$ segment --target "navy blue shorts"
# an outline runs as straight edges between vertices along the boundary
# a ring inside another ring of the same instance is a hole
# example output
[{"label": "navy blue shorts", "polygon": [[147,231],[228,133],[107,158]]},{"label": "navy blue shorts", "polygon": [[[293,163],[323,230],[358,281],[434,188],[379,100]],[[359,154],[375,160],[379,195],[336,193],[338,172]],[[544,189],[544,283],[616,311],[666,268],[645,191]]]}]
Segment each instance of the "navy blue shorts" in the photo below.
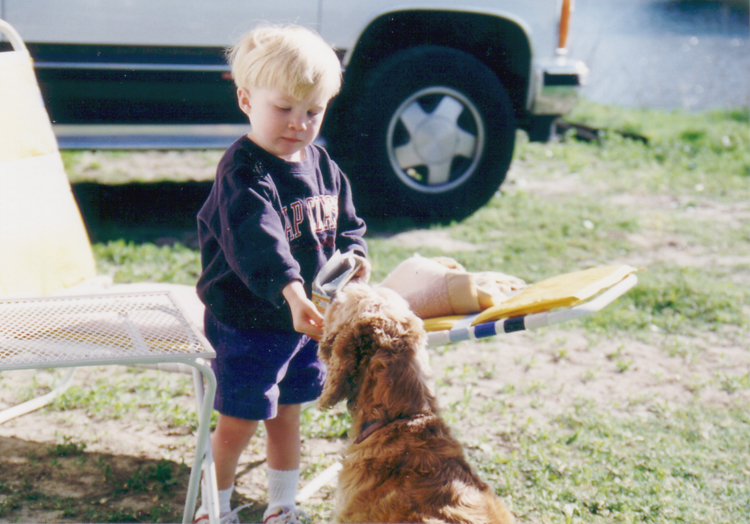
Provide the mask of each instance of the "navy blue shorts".
[{"label": "navy blue shorts", "polygon": [[317,342],[305,335],[295,333],[268,331],[251,331],[236,329],[221,323],[206,309],[205,318],[205,333],[216,352],[216,358],[210,360],[217,379],[217,388],[214,407],[219,413],[247,420],[265,420],[276,417],[278,404],[299,404],[317,399],[321,394],[325,378],[325,365],[317,359]]}]

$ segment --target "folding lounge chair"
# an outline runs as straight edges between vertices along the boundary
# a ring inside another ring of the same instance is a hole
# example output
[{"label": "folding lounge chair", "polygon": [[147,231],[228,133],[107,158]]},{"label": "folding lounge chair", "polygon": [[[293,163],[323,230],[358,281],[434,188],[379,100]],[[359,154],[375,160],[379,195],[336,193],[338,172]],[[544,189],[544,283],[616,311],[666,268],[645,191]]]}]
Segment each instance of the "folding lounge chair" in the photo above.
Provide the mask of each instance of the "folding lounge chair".
[{"label": "folding lounge chair", "polygon": [[[543,327],[589,315],[602,309],[631,289],[637,282],[637,269],[627,265],[614,265],[594,267],[553,277],[508,294],[505,300],[472,314],[423,318],[425,329],[428,333],[428,346],[432,347]],[[356,256],[336,252],[316,277],[312,285],[312,299],[322,313],[334,298],[337,291],[347,284],[360,268],[360,262]],[[430,271],[429,266],[422,265],[423,272],[412,269],[405,275],[408,280],[420,279]],[[431,287],[429,283],[424,292],[432,299]],[[425,260],[418,256],[410,260]],[[477,293],[475,289],[466,293]]]},{"label": "folding lounge chair", "polygon": [[0,412],[0,423],[42,407],[66,388],[77,366],[122,365],[144,365],[191,370],[194,378],[199,419],[195,456],[182,521],[191,523],[203,472],[203,494],[212,522],[218,522],[217,494],[208,434],[216,382],[213,372],[205,360],[216,355],[202,333],[202,306],[192,290],[186,287],[153,284],[108,286],[106,278],[97,277],[89,239],[70,188],[49,119],[43,104],[29,54],[21,38],[9,24],[0,19],[0,36],[5,35],[14,49],[0,54],[0,245],[0,371],[48,368],[67,368],[67,373],[58,386],[47,395]]},{"label": "folding lounge chair", "polygon": [[485,338],[519,331],[536,329],[586,316],[599,311],[624,294],[637,283],[636,269],[626,265],[613,266],[601,266],[559,275],[531,285],[499,304],[472,315],[425,319],[425,327],[428,332],[428,346],[433,347],[469,340]]}]

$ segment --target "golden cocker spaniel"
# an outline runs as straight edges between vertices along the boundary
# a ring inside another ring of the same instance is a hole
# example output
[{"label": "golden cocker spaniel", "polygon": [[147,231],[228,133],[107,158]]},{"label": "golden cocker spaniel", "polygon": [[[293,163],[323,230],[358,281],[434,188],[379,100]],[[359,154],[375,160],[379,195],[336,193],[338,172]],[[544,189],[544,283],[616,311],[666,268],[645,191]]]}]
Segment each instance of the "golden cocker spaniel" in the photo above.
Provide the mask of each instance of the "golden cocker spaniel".
[{"label": "golden cocker spaniel", "polygon": [[437,400],[430,384],[425,332],[421,321],[398,294],[386,288],[375,288],[359,283],[350,283],[337,293],[325,314],[324,334],[319,347],[319,356],[327,366],[327,376],[323,392],[318,402],[321,408],[328,408],[345,399],[354,420],[350,435],[354,436],[344,454],[336,498],[336,520],[346,523],[514,523],[512,515],[487,484],[479,478],[465,459],[462,448],[438,414]]}]

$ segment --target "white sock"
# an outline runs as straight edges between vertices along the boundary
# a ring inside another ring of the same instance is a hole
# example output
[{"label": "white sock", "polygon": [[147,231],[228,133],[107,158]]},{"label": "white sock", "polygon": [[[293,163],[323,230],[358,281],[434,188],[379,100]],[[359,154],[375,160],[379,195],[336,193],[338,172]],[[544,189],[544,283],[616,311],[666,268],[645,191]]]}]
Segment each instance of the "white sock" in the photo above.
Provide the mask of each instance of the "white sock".
[{"label": "white sock", "polygon": [[267,468],[269,500],[269,505],[264,515],[264,519],[281,508],[295,508],[295,501],[300,474],[300,469],[284,471],[275,470]]},{"label": "white sock", "polygon": [[[233,492],[234,486],[233,484],[230,488],[223,490],[218,490],[218,494],[219,512],[220,516],[229,513],[231,510],[231,496]],[[207,515],[208,513],[205,500],[202,499],[201,504],[196,513],[196,518],[202,515]]]},{"label": "white sock", "polygon": [[231,497],[234,488],[234,484],[228,488],[224,490],[218,490],[219,506],[219,510],[220,515],[231,512]]}]

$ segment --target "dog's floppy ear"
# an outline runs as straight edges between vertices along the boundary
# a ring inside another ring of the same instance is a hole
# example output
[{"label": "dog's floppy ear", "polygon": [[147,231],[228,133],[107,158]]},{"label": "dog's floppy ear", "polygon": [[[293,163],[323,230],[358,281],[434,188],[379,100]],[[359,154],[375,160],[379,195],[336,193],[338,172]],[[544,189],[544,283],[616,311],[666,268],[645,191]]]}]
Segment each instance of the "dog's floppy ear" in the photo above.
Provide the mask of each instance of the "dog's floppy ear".
[{"label": "dog's floppy ear", "polygon": [[359,321],[352,324],[342,324],[339,330],[324,337],[320,342],[318,351],[320,359],[326,364],[326,379],[323,391],[318,400],[319,407],[323,409],[332,407],[342,400],[351,400],[356,392],[356,385],[358,381],[358,365],[357,358],[359,353],[356,349],[363,322]]},{"label": "dog's floppy ear", "polygon": [[338,330],[323,338],[319,345],[319,358],[326,363],[327,375],[323,391],[318,401],[319,408],[328,408],[343,400],[350,402],[355,402],[360,393],[363,380],[373,354],[379,346],[379,339],[382,335],[382,330],[374,328],[379,322],[378,315],[369,311],[361,312],[354,322],[340,325]]},{"label": "dog's floppy ear", "polygon": [[327,409],[332,407],[347,397],[351,389],[348,379],[347,363],[346,359],[342,359],[342,353],[340,347],[342,340],[339,334],[338,336],[327,337],[321,340],[319,346],[319,357],[326,365],[326,378],[323,390],[317,402],[320,409]]}]

